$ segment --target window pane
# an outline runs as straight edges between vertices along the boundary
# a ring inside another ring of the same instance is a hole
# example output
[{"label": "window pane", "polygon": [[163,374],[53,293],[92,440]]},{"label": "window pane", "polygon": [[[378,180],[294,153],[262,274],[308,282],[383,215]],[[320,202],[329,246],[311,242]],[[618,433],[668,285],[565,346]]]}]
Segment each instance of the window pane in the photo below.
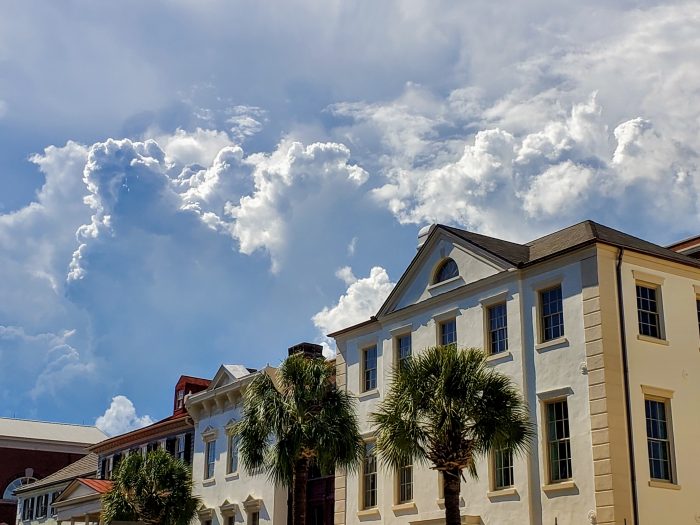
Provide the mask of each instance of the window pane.
[{"label": "window pane", "polygon": [[548,432],[547,438],[549,447],[549,462],[550,478],[551,482],[556,482],[571,479],[573,475],[572,468],[568,411],[568,405],[566,400],[563,400],[547,404]]},{"label": "window pane", "polygon": [[506,304],[502,303],[491,307],[488,310],[489,350],[491,354],[494,354],[506,351],[508,347],[507,320]]},{"label": "window pane", "polygon": [[542,341],[548,341],[564,336],[563,306],[561,285],[554,288],[540,292],[542,335]]},{"label": "window pane", "polygon": [[660,322],[657,298],[657,289],[638,285],[636,287],[638,316],[639,334],[660,339]]},{"label": "window pane", "polygon": [[458,268],[454,260],[448,258],[442,265],[438,271],[435,278],[434,283],[439,283],[458,276]]},{"label": "window pane", "polygon": [[363,508],[369,508],[376,507],[377,503],[377,468],[375,450],[375,443],[365,443],[365,456],[363,468]]},{"label": "window pane", "polygon": [[451,319],[453,320],[446,321],[440,324],[440,345],[447,345],[456,343],[456,319]]},{"label": "window pane", "polygon": [[411,341],[411,334],[401,336],[397,337],[396,341],[398,358],[399,364],[408,357],[412,354]]},{"label": "window pane", "polygon": [[234,473],[238,471],[239,447],[239,435],[234,435],[229,437],[229,458],[228,473]]},{"label": "window pane", "polygon": [[651,478],[668,481],[672,481],[670,441],[667,422],[667,417],[666,402],[662,401],[646,399],[645,406],[648,449],[650,472]]},{"label": "window pane", "polygon": [[413,472],[411,464],[406,464],[399,469],[399,503],[405,503],[413,500]]},{"label": "window pane", "polygon": [[363,390],[366,391],[374,389],[377,387],[377,347],[375,346],[368,348],[363,351],[363,367],[364,373],[363,386]]},{"label": "window pane", "polygon": [[494,459],[495,489],[501,489],[513,486],[514,482],[514,472],[512,451],[505,449],[499,449],[494,454]]}]

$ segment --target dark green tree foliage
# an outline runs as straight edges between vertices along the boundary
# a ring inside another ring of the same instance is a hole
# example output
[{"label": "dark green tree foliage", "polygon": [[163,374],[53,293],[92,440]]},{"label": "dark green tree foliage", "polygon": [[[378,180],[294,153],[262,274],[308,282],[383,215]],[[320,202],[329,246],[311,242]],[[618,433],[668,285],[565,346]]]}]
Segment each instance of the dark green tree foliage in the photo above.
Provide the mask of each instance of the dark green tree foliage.
[{"label": "dark green tree foliage", "polygon": [[114,521],[140,521],[150,525],[188,525],[195,516],[200,505],[200,499],[192,495],[192,479],[190,467],[182,461],[173,457],[164,450],[158,449],[147,454],[145,458],[140,454],[132,454],[122,460],[113,476],[112,489],[103,496],[103,517],[106,523]]},{"label": "dark green tree foliage", "polygon": [[275,373],[262,373],[254,378],[244,394],[244,413],[235,430],[240,436],[240,452],[243,465],[251,473],[266,473],[271,481],[292,489],[292,525],[305,525],[306,501],[306,488],[310,466],[315,465],[325,474],[332,474],[337,467],[353,471],[362,460],[363,442],[359,433],[353,398],[335,385],[335,366],[324,359],[295,354],[287,358]]},{"label": "dark green tree foliage", "polygon": [[423,352],[407,359],[393,371],[390,389],[374,414],[370,418],[377,431],[376,449],[381,462],[390,469],[397,469],[404,464],[427,463],[443,475],[446,525],[457,525],[461,524],[459,505],[461,479],[465,470],[476,479],[476,459],[492,451],[505,448],[519,454],[528,447],[533,435],[527,407],[518,390],[508,377],[487,366],[485,353],[478,349],[458,349],[455,344],[428,348]]}]

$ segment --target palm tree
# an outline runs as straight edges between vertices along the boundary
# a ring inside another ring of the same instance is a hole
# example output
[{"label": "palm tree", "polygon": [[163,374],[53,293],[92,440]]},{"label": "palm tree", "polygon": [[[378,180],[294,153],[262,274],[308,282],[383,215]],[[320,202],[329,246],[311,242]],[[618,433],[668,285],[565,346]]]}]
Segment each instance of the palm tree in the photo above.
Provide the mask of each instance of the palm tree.
[{"label": "palm tree", "polygon": [[476,479],[476,458],[502,448],[519,453],[525,450],[533,435],[528,410],[520,394],[508,377],[488,367],[483,351],[476,349],[458,349],[455,344],[428,348],[423,353],[407,359],[392,372],[392,383],[385,399],[378,405],[377,412],[370,415],[370,422],[377,428],[376,449],[381,461],[392,470],[416,462],[427,463],[442,474],[444,491],[446,525],[457,525],[461,524],[459,508],[460,486],[464,469]]},{"label": "palm tree", "polygon": [[200,499],[192,495],[192,480],[190,468],[182,461],[172,457],[166,450],[158,449],[147,454],[145,458],[140,454],[131,454],[120,463],[113,476],[111,489],[103,497],[103,518],[108,524],[115,520],[124,521],[140,521],[149,525],[188,525],[197,514],[200,503]]},{"label": "palm tree", "polygon": [[306,525],[306,488],[310,468],[313,464],[324,473],[331,473],[337,468],[352,470],[362,461],[363,445],[351,396],[335,386],[335,366],[321,357],[309,357],[300,353],[288,357],[274,374],[262,373],[253,380],[245,392],[243,415],[236,428],[240,436],[240,452],[243,465],[253,473],[265,472],[270,480],[292,489],[292,525]]}]

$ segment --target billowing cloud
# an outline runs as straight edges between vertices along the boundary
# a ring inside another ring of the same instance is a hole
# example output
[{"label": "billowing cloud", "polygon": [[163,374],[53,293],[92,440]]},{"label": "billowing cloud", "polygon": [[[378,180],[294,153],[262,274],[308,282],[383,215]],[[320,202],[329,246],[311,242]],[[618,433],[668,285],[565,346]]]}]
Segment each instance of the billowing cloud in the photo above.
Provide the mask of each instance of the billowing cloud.
[{"label": "billowing cloud", "polygon": [[395,285],[390,279],[386,270],[381,267],[373,267],[367,277],[361,278],[356,278],[350,267],[343,267],[336,272],[336,276],[347,285],[347,289],[340,297],[335,305],[325,307],[312,317],[312,321],[319,331],[323,342],[328,344],[329,342],[325,336],[329,333],[369,319],[373,315],[375,315]]},{"label": "billowing cloud", "polygon": [[113,396],[110,406],[105,410],[104,414],[98,417],[95,421],[95,426],[109,436],[117,435],[149,425],[154,422],[150,416],[146,415],[138,416],[133,402],[125,396],[121,395]]}]

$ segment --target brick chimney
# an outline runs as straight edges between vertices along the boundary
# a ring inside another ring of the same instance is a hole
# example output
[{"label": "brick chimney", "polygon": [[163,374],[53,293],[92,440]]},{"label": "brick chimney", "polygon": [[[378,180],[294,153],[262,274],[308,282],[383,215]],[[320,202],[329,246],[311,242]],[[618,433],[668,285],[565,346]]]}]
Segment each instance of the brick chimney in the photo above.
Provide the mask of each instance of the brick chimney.
[{"label": "brick chimney", "polygon": [[321,345],[305,342],[303,342],[288,348],[288,355],[290,356],[295,354],[302,353],[309,358],[324,357],[322,352],[323,348]]}]

